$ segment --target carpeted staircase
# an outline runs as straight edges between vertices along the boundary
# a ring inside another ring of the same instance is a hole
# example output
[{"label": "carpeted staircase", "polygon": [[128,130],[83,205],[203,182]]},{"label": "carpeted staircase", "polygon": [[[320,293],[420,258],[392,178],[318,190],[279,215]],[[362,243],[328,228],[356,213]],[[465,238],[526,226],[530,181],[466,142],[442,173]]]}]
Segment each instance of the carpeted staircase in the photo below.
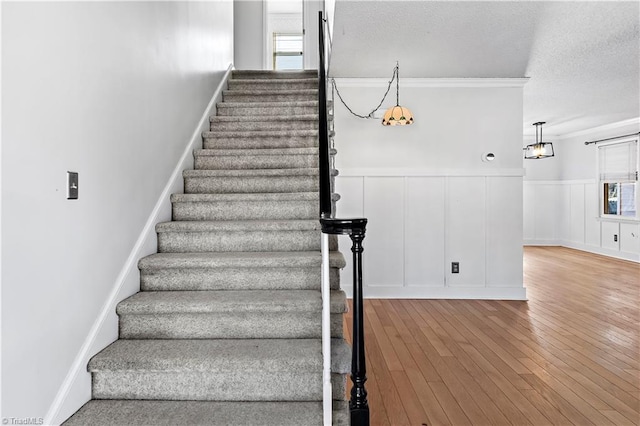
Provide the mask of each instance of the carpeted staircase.
[{"label": "carpeted staircase", "polygon": [[[204,149],[194,151],[196,169],[184,171],[184,194],[172,195],[173,221],[157,224],[158,253],[140,260],[141,291],[117,305],[120,328],[119,339],[90,360],[88,368],[92,375],[92,399],[63,424],[68,425],[322,425],[321,288],[321,262],[318,214],[317,83],[316,72],[294,72],[234,71],[211,123],[211,131],[203,133]],[[345,295],[339,288],[339,270],[345,263],[332,236],[331,271],[332,377],[334,401],[334,424],[348,424],[348,410],[345,398],[346,374],[350,369],[350,349],[343,338],[342,316],[346,309]]]}]

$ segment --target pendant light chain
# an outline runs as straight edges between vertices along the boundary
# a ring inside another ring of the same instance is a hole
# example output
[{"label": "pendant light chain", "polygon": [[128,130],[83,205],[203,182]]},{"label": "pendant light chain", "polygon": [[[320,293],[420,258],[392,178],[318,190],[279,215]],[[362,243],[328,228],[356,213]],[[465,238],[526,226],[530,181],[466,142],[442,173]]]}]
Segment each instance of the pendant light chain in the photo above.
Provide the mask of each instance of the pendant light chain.
[{"label": "pendant light chain", "polygon": [[396,80],[396,97],[397,103],[396,101],[396,106],[399,106],[399,64],[397,61],[396,66],[394,72],[395,72]]},{"label": "pendant light chain", "polygon": [[[350,113],[355,116],[360,118],[367,119],[374,119],[373,114],[380,109],[386,98],[390,90],[392,84],[395,78],[397,85],[397,89],[399,86],[399,82],[398,77],[399,71],[399,67],[398,62],[394,68],[392,77],[388,84],[386,91],[382,99],[375,109],[374,109],[367,115],[361,115],[354,112],[346,103],[342,97],[340,93],[336,84],[335,78],[331,79],[332,86],[332,90],[334,90],[341,102]],[[397,101],[399,100],[399,96],[397,92]],[[396,104],[399,105],[399,103]]]}]

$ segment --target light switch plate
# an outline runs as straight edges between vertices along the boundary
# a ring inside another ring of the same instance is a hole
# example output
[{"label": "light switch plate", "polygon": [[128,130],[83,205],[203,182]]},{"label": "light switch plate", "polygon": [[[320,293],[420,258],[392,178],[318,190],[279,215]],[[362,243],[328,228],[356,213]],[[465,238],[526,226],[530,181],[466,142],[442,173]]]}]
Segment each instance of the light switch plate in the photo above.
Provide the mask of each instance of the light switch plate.
[{"label": "light switch plate", "polygon": [[67,171],[67,199],[78,199],[78,172],[73,172]]}]

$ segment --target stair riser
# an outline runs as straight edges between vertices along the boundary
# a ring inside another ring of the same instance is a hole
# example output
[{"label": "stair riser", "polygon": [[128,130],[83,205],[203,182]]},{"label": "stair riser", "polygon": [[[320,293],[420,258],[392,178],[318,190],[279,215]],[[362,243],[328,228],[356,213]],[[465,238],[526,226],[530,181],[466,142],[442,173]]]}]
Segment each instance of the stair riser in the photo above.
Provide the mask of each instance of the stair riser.
[{"label": "stair riser", "polygon": [[224,137],[205,138],[203,144],[204,149],[250,149],[273,148],[294,148],[317,147],[318,141],[315,135],[310,137],[268,137],[256,138],[236,137],[232,138]]},{"label": "stair riser", "polygon": [[299,79],[302,81],[288,82],[270,80],[260,81],[245,81],[248,79],[240,79],[238,80],[230,80],[228,86],[229,90],[293,90],[314,89],[318,89],[318,80],[307,80]]},{"label": "stair riser", "polygon": [[[308,313],[302,312],[257,312],[250,312],[205,314],[206,313],[188,314],[120,315],[120,339],[238,339],[321,338],[321,312]],[[331,314],[331,336],[335,338],[343,338],[342,314]]]},{"label": "stair riser", "polygon": [[231,92],[223,92],[223,102],[270,102],[293,101],[313,101],[317,100],[317,94],[297,93],[280,93],[258,94],[249,94]]},{"label": "stair riser", "polygon": [[[92,372],[92,395],[94,399],[134,399],[157,400],[194,400],[227,401],[313,401],[322,399],[321,371],[272,372],[254,371],[166,371],[107,371]],[[333,400],[344,400],[346,392],[346,376],[332,373]]]},{"label": "stair riser", "polygon": [[173,221],[196,220],[250,220],[257,219],[263,220],[274,219],[314,219],[318,217],[318,201],[310,201],[241,201],[235,202],[231,201],[211,202],[173,202]]},{"label": "stair riser", "polygon": [[195,169],[211,169],[226,170],[249,169],[274,169],[297,168],[318,168],[318,155],[305,155],[255,155],[233,156],[195,156]]},{"label": "stair riser", "polygon": [[[309,231],[280,231],[276,232],[264,231],[229,232],[220,231],[216,232],[158,232],[158,252],[182,253],[194,252],[233,252],[280,251],[284,252],[297,251],[313,251],[320,250],[320,232],[315,230]],[[332,243],[332,250],[337,250],[337,241],[334,236],[329,236]]]},{"label": "stair riser", "polygon": [[[321,289],[321,278],[318,267],[313,268],[239,268],[181,269],[177,270],[173,269],[145,270],[141,271],[141,291],[222,290],[247,290],[251,289],[264,290],[283,290],[288,289],[292,290]],[[340,289],[340,279],[339,268],[330,268],[330,279],[331,289]]]},{"label": "stair riser", "polygon": [[259,107],[257,104],[256,107],[225,107],[223,103],[217,107],[217,116],[238,116],[242,117],[265,116],[282,116],[301,115],[318,114],[318,106],[293,106],[271,107]]},{"label": "stair riser", "polygon": [[220,193],[249,193],[308,192],[317,191],[318,187],[318,176],[312,176],[250,177],[245,176],[231,177],[216,176],[203,178],[195,177],[188,177],[184,179],[185,185],[185,193],[207,193],[211,194]]},{"label": "stair riser", "polygon": [[210,124],[211,131],[253,131],[262,130],[266,131],[293,130],[318,130],[318,120],[289,120],[267,121],[253,121],[249,119],[244,119],[241,121],[237,121],[229,122],[212,120]]}]

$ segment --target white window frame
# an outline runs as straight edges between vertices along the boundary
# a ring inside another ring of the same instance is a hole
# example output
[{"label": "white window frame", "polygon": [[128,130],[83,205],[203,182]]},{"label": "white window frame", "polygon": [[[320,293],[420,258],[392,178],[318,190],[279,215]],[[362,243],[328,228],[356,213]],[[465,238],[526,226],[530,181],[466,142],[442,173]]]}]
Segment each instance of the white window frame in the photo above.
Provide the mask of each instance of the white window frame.
[{"label": "white window frame", "polygon": [[601,175],[601,147],[617,145],[631,142],[636,144],[636,156],[635,161],[636,167],[636,171],[640,170],[640,142],[638,137],[633,137],[631,138],[621,139],[617,141],[598,144],[597,147],[597,175],[596,179],[598,195],[599,215],[600,219],[614,219],[622,221],[636,221],[640,220],[640,181],[639,183],[636,173],[635,190],[635,216],[624,216],[616,214],[605,214],[605,204],[609,200],[605,200],[604,189],[605,184],[602,180]]},{"label": "white window frame", "polygon": [[[302,65],[299,70],[304,70],[304,52],[303,48],[304,40],[304,33],[279,32],[272,32],[272,70],[277,70],[276,68],[277,56],[300,56],[302,59]],[[301,50],[293,52],[281,51],[276,51],[277,39],[279,36],[290,37],[300,37],[301,45]]]}]

